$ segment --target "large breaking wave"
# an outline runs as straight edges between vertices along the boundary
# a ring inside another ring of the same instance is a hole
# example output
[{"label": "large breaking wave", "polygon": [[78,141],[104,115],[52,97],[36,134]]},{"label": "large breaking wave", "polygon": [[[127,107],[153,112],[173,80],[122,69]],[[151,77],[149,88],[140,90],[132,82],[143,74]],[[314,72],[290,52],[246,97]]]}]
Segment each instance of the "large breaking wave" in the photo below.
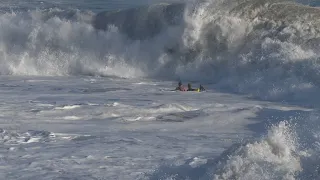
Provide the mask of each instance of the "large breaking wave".
[{"label": "large breaking wave", "polygon": [[230,1],[214,0],[188,2],[187,4],[161,4],[111,12],[102,12],[97,14],[78,10],[64,10],[55,8],[39,10],[1,12],[0,19],[0,48],[1,60],[0,75],[84,75],[115,76],[129,78],[143,77],[154,78],[163,78],[171,80],[181,79],[214,83],[216,87],[243,93],[250,93],[265,99],[276,99],[288,96],[294,100],[306,99],[311,93],[317,93],[319,85],[320,65],[319,53],[320,31],[320,12],[318,8],[310,7],[284,0],[234,0]]}]

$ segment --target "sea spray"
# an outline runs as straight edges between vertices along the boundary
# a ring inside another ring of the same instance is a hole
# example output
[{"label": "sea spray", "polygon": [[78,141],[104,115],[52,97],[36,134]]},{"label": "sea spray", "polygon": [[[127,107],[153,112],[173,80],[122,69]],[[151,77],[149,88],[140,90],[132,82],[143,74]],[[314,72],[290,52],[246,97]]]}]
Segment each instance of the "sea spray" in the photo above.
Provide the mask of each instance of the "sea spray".
[{"label": "sea spray", "polygon": [[242,145],[232,153],[228,155],[227,160],[223,162],[219,162],[214,173],[214,179],[218,180],[227,179],[276,179],[295,179],[295,176],[302,170],[300,162],[298,146],[295,133],[287,122],[283,121],[278,124],[271,127],[265,137],[258,141]]}]

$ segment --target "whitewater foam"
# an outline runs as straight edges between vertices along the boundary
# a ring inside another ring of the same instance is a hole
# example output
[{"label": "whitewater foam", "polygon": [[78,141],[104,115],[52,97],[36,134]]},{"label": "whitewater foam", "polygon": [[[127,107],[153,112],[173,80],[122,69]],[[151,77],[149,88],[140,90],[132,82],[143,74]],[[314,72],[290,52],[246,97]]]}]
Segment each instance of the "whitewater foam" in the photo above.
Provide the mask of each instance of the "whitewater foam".
[{"label": "whitewater foam", "polygon": [[[279,100],[295,95],[296,100],[308,98],[302,94],[318,91],[319,50],[318,43],[320,34],[317,30],[320,25],[319,19],[320,15],[319,9],[306,6],[288,1],[258,0],[234,0],[226,2],[218,0],[208,1],[166,4],[162,4],[118,11],[95,13],[85,11],[55,8],[38,10],[5,12],[0,15],[1,28],[0,43],[1,63],[0,74],[7,75],[67,76],[74,75],[113,76],[125,78],[135,78],[144,77],[188,80],[216,83],[215,87],[225,90],[250,94],[265,99]],[[122,23],[130,20],[130,23]]]},{"label": "whitewater foam", "polygon": [[82,106],[78,105],[66,105],[61,107],[57,107],[54,109],[59,110],[71,110],[76,108],[80,108]]},{"label": "whitewater foam", "polygon": [[0,130],[0,143],[5,144],[15,145],[20,144],[38,142],[44,142],[53,140],[55,138],[55,134],[51,132],[44,131],[40,131],[30,130],[24,133],[18,133],[18,132],[1,129]]},{"label": "whitewater foam", "polygon": [[285,179],[295,179],[296,174],[302,171],[299,155],[298,145],[296,140],[296,136],[290,126],[287,122],[281,122],[277,125],[274,125],[268,132],[266,137],[259,141],[242,145],[236,149],[227,156],[225,161],[219,162],[214,173],[214,179]]}]

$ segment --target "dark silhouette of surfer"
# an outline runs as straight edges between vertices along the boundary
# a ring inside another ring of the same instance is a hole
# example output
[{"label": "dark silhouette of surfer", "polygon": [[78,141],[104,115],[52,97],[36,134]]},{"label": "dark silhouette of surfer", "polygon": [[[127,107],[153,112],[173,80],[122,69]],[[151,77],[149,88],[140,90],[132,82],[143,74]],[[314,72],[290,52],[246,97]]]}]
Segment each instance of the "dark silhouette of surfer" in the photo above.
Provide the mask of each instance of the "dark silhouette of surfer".
[{"label": "dark silhouette of surfer", "polygon": [[199,91],[197,92],[205,91],[205,89],[200,83],[200,87],[196,89],[193,89],[190,82],[189,84],[188,82],[188,87],[186,88],[182,85],[181,81],[179,81],[178,86],[175,90],[178,91]]}]

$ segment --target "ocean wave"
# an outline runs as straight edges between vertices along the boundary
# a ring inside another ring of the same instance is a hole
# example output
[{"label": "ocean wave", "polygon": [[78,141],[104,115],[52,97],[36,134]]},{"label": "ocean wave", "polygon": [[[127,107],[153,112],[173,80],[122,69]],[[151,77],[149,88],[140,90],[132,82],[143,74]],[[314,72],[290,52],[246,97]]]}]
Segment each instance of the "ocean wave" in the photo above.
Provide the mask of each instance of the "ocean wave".
[{"label": "ocean wave", "polygon": [[237,0],[227,1],[217,0],[213,1],[197,1],[184,4],[175,3],[171,4],[161,4],[124,10],[95,13],[77,10],[64,10],[56,8],[1,13],[0,18],[0,46],[1,62],[0,75],[29,75],[52,76],[86,75],[91,76],[115,76],[125,78],[136,78],[143,77],[173,80],[200,81],[206,83],[214,83],[216,88],[236,92],[250,94],[265,99],[277,100],[289,97],[294,100],[299,101],[306,98],[312,93],[317,94],[319,87],[319,50],[320,32],[318,31],[320,24],[320,8],[311,7],[289,1],[261,0],[257,1],[249,0]]}]

